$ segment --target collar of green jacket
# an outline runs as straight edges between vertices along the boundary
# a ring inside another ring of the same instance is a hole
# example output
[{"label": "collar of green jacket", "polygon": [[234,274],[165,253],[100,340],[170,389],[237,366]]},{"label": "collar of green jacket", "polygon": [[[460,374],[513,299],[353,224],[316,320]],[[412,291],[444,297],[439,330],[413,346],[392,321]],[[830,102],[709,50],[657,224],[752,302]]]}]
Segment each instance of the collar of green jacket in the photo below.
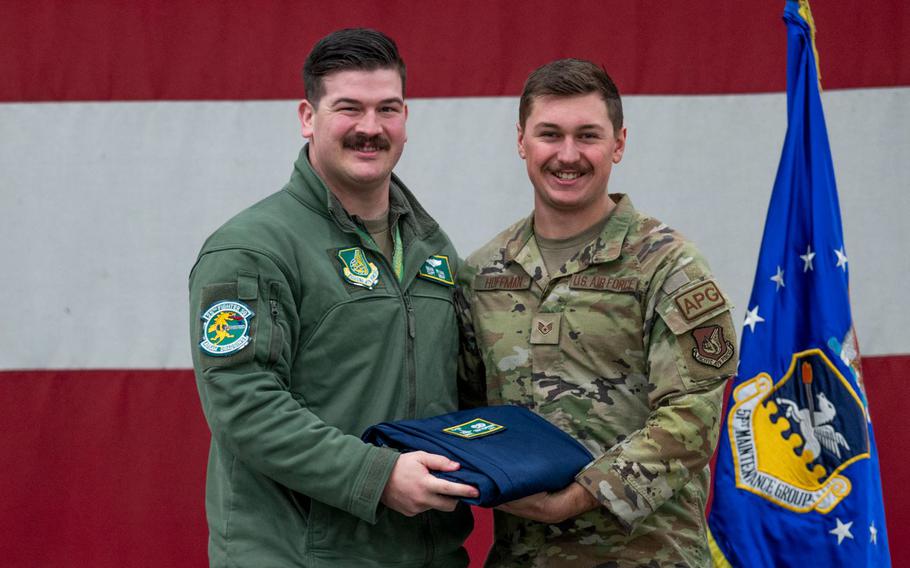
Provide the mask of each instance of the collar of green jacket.
[{"label": "collar of green jacket", "polygon": [[[612,261],[619,257],[632,221],[635,215],[635,210],[629,197],[624,194],[609,194],[616,206],[611,212],[605,225],[598,237],[584,246],[577,260],[578,266],[568,272],[586,268],[591,265]],[[506,245],[504,260],[508,262],[516,261],[528,246],[533,234],[533,212],[518,228],[515,234]]]},{"label": "collar of green jacket", "polygon": [[[308,160],[308,144],[301,149],[290,180],[285,189],[304,205],[310,209],[332,220],[343,230],[349,232],[357,232],[356,222],[313,169]],[[398,222],[402,241],[405,246],[414,239],[425,239],[439,230],[438,225],[422,207],[412,193],[396,175],[392,172],[389,193],[389,213],[390,227]]]}]

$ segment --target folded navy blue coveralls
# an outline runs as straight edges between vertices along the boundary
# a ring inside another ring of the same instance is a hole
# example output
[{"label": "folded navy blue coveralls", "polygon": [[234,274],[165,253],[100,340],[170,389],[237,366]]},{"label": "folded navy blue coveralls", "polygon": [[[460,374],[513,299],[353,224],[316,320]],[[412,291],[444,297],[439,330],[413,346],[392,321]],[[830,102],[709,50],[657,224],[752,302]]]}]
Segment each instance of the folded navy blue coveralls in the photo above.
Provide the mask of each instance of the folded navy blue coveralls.
[{"label": "folded navy blue coveralls", "polygon": [[380,423],[367,429],[362,436],[363,441],[379,446],[386,446],[403,451],[423,451],[448,457],[461,465],[459,470],[452,472],[433,472],[437,477],[474,486],[480,491],[476,499],[463,499],[469,504],[491,507],[543,491],[558,491],[573,482],[576,474],[594,459],[587,449],[563,431],[529,410],[516,406],[490,406],[421,419]]}]

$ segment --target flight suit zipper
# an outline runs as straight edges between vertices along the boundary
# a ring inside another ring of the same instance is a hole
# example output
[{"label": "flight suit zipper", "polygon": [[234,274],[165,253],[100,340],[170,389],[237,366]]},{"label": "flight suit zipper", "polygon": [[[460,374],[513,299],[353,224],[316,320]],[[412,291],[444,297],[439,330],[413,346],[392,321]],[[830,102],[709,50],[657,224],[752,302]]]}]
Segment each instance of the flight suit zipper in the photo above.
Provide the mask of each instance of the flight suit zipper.
[{"label": "flight suit zipper", "polygon": [[411,419],[416,418],[417,389],[415,364],[414,360],[415,356],[414,344],[416,336],[416,321],[414,313],[414,309],[409,294],[405,291],[400,291],[406,308],[407,332],[406,342],[407,348],[407,366],[408,404],[406,418]]},{"label": "flight suit zipper", "polygon": [[273,282],[269,287],[269,304],[272,327],[269,339],[269,350],[267,366],[271,367],[276,364],[279,359],[284,337],[284,331],[279,322],[279,302],[278,297],[280,293],[280,288],[278,284]]}]

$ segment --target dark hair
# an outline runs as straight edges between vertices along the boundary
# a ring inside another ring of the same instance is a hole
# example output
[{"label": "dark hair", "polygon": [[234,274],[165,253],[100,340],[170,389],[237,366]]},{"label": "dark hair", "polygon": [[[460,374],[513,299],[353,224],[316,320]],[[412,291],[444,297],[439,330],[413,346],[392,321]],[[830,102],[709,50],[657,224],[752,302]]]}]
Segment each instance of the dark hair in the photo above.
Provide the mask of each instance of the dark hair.
[{"label": "dark hair", "polygon": [[331,73],[349,70],[358,70],[397,69],[400,74],[403,94],[405,89],[406,68],[393,40],[381,32],[366,28],[349,28],[336,31],[322,38],[314,45],[303,66],[303,77],[306,97],[315,108],[324,93],[323,78]]},{"label": "dark hair", "polygon": [[531,113],[534,98],[544,96],[564,97],[598,93],[605,102],[615,135],[622,129],[623,115],[620,95],[616,85],[604,69],[589,61],[574,59],[561,59],[539,67],[529,75],[520,99],[519,110],[519,124],[523,128],[528,117]]}]

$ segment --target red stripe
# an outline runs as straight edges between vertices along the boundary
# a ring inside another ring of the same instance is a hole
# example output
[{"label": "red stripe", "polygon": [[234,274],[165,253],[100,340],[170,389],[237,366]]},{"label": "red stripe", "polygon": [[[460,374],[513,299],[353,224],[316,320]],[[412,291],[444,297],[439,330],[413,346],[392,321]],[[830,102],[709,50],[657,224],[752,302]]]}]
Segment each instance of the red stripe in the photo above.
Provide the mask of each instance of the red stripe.
[{"label": "red stripe", "polygon": [[[4,457],[0,473],[0,556],[3,567],[66,566],[120,567],[205,566],[207,533],[204,515],[204,479],[209,437],[199,403],[191,370],[73,370],[67,371],[0,371],[0,456]],[[894,566],[910,565],[910,499],[903,490],[910,482],[910,464],[905,455],[905,401],[910,399],[910,355],[864,358],[865,381],[879,450],[891,550]],[[476,511],[477,527],[467,545],[475,566],[480,566],[490,542],[491,519],[488,511]]]},{"label": "red stripe", "polygon": [[[357,0],[342,3],[319,1],[241,3],[96,0],[92,1],[42,0],[23,2],[5,0],[0,21],[0,36],[5,39],[0,55],[0,101],[293,99],[302,96],[299,68],[314,41],[333,29],[349,26],[372,26],[387,32],[398,41],[409,67],[409,97],[517,95],[529,70],[556,57],[577,56],[605,64],[625,94],[692,94],[784,91],[785,85],[785,30],[780,18],[784,2],[664,2],[656,4],[586,0],[559,3],[547,0],[373,2]],[[876,3],[828,2],[815,5],[824,84],[827,89],[910,85],[910,12],[901,0],[882,0]]]},{"label": "red stripe", "polygon": [[862,358],[864,380],[879,458],[888,533],[888,539],[893,566],[910,566],[910,497],[907,492],[910,482],[910,461],[907,456],[907,402],[910,398],[910,355],[894,356],[871,356]]}]

